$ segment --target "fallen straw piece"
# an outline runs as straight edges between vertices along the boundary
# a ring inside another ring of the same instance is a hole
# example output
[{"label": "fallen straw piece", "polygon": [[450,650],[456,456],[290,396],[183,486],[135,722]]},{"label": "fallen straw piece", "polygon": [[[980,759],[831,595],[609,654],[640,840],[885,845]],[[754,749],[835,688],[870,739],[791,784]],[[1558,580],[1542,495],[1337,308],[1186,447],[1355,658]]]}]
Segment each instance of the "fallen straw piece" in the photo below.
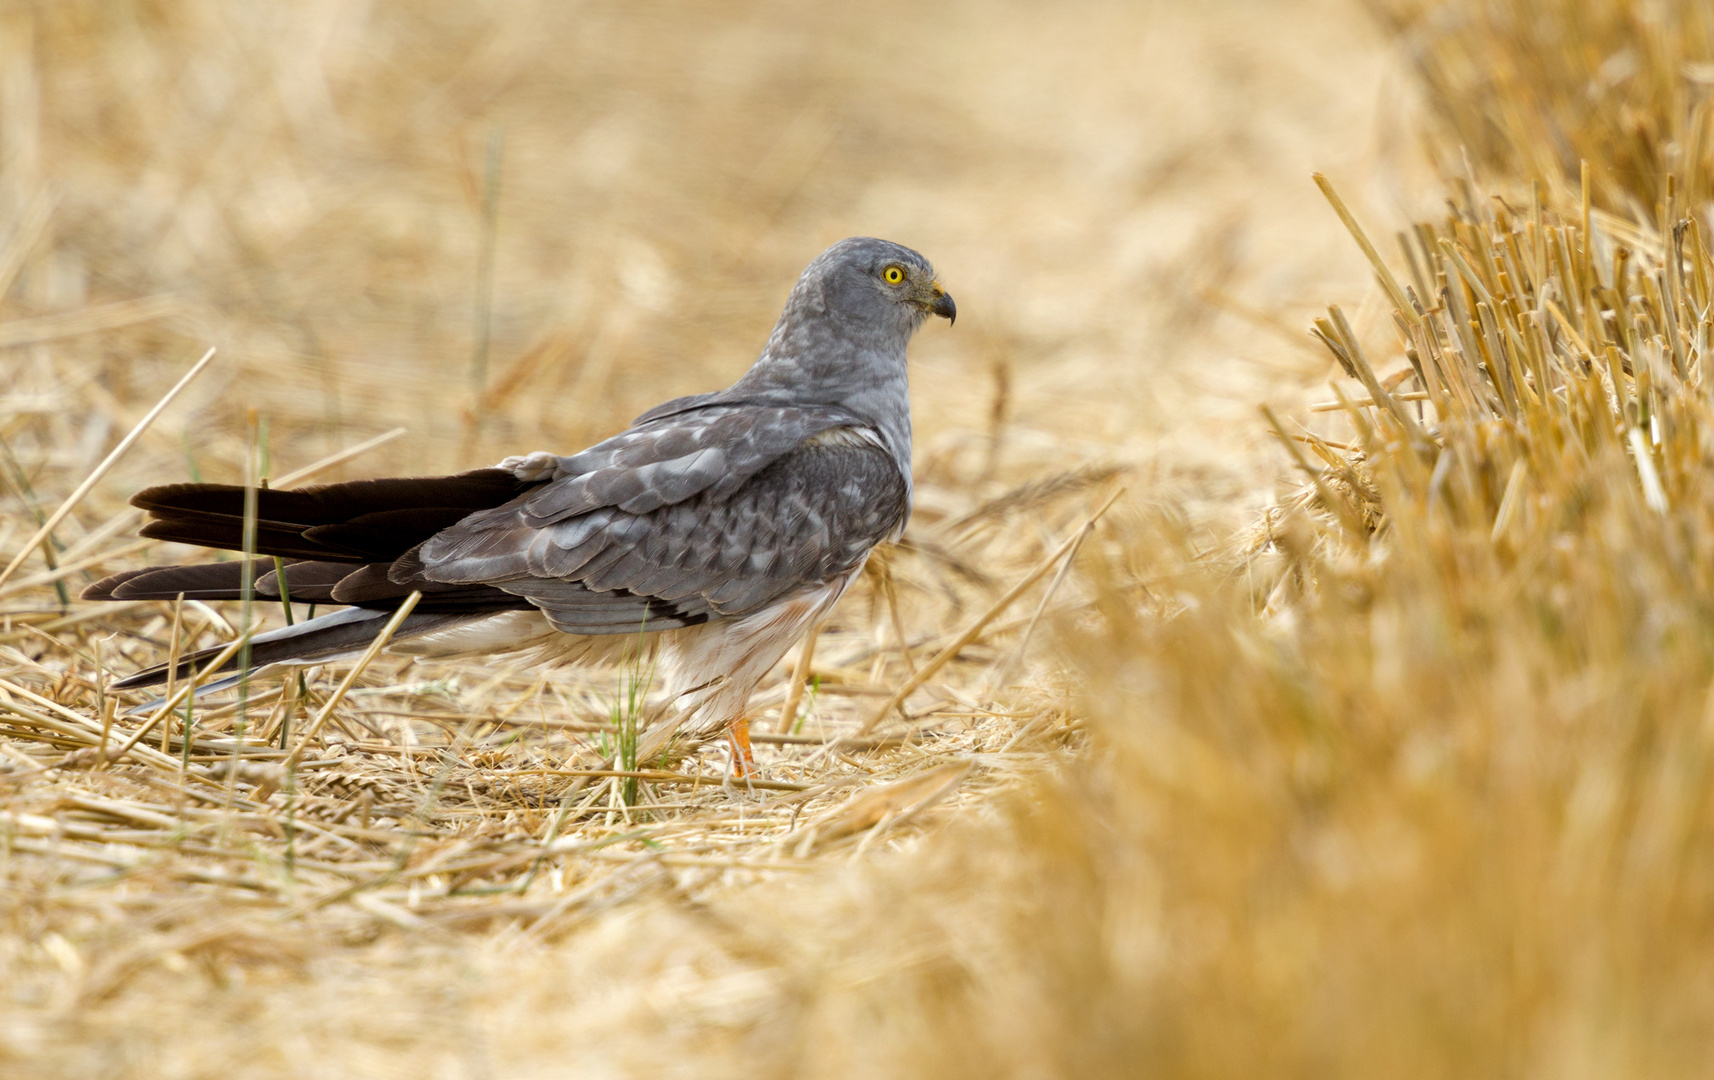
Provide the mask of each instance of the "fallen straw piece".
[{"label": "fallen straw piece", "polygon": [[907,697],[935,674],[976,638],[989,623],[1001,614],[1038,580],[1044,576],[1061,560],[1076,550],[1086,535],[1125,490],[1122,486],[1113,492],[1068,539],[913,675],[908,678],[856,732],[859,737],[868,735],[892,710],[900,707]]},{"label": "fallen straw piece", "polygon": [[380,632],[345,676],[306,730],[300,736],[297,748],[289,755],[284,764],[287,769],[294,768],[302,758],[305,752],[357,679],[379,653],[422,598],[422,591],[413,591],[403,601]]},{"label": "fallen straw piece", "polygon": [[[634,778],[650,782],[705,787],[717,790],[722,786],[721,777],[664,771],[644,770],[597,769],[537,769],[516,771],[513,775],[547,775],[583,778]],[[740,783],[759,789],[796,792],[806,790],[815,785],[755,778],[747,778]]]},{"label": "fallen straw piece", "polygon": [[386,444],[406,434],[409,429],[397,427],[318,460],[308,465],[273,479],[269,485],[276,489],[289,488],[320,473]]},{"label": "fallen straw piece", "polygon": [[0,348],[15,348],[85,334],[105,331],[157,320],[172,314],[181,307],[179,299],[170,293],[94,306],[74,311],[0,323]]},{"label": "fallen straw piece", "polygon": [[[194,692],[203,682],[236,654],[249,638],[247,634],[235,638],[208,664],[158,708],[118,751],[113,754],[111,760],[119,760],[134,747],[159,723],[173,711],[183,700]],[[184,736],[187,746],[190,740],[188,731]]]},{"label": "fallen straw piece", "polygon": [[30,589],[49,585],[93,567],[140,552],[154,544],[153,540],[136,540],[102,552],[61,564],[56,568],[12,582],[9,586],[0,589],[0,600]]},{"label": "fallen straw piece", "polygon": [[[789,689],[781,711],[776,734],[789,734],[795,724],[802,699],[805,685],[809,678],[814,651],[820,627],[812,627],[804,639],[790,677]],[[752,731],[752,738],[760,733]]]},{"label": "fallen straw piece", "polygon": [[217,352],[212,346],[197,362],[156,404],[133,428],[79,486],[22,546],[4,570],[0,570],[0,586],[6,582],[31,551],[36,549],[69,514],[142,435],[168,406],[204,369]]}]

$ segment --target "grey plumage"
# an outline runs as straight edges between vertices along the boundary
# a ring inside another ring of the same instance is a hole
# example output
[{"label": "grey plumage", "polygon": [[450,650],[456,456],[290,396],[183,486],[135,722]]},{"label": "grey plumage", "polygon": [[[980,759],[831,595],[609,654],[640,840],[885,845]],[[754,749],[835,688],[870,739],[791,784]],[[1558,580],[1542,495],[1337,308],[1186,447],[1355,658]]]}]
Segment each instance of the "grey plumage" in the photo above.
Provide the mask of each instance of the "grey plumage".
[{"label": "grey plumage", "polygon": [[880,447],[809,443],[782,454],[724,498],[714,488],[643,515],[609,507],[534,527],[526,506],[508,512],[502,519],[455,527],[422,546],[419,566],[403,560],[393,575],[398,583],[484,581],[537,604],[559,630],[576,633],[625,632],[691,625],[716,617],[748,615],[800,587],[832,580],[857,569],[872,547],[900,529],[907,513],[907,485],[890,457]]},{"label": "grey plumage", "polygon": [[[837,243],[809,266],[796,284],[762,354],[744,377],[724,391],[671,401],[642,415],[631,428],[574,456],[508,459],[515,471],[549,478],[543,486],[446,529],[394,564],[388,577],[399,585],[487,583],[531,600],[563,631],[581,633],[668,629],[752,612],[803,585],[827,582],[853,571],[876,544],[898,535],[910,513],[910,433],[905,347],[935,303],[932,267],[917,253],[885,241],[862,238]],[[927,301],[899,299],[882,278],[888,266],[899,266]]]},{"label": "grey plumage", "polygon": [[[540,635],[516,609],[538,610],[554,630],[576,635],[662,634],[671,692],[707,726],[735,721],[752,686],[800,632],[830,609],[876,545],[899,536],[909,515],[911,435],[905,353],[910,338],[930,313],[952,318],[956,310],[921,255],[888,241],[855,237],[832,246],[804,269],[756,363],[727,390],[672,400],[645,413],[627,430],[572,456],[538,453],[508,459],[494,470],[423,482],[423,498],[435,506],[474,507],[412,515],[410,481],[368,482],[389,499],[379,518],[341,485],[298,493],[267,493],[259,535],[299,562],[288,568],[287,582],[337,602],[385,610],[416,589],[436,618],[399,629],[403,638],[445,636],[449,620],[503,619],[518,644],[537,643]],[[153,535],[233,547],[232,490],[182,485],[138,496],[154,515]],[[90,596],[128,598],[148,595],[151,580],[182,589],[188,580],[206,595],[231,586],[232,571],[209,571],[208,581],[130,573],[91,587]],[[277,652],[301,641],[305,658],[326,659],[312,622],[280,637]],[[336,615],[327,625],[344,646],[360,622]]]}]

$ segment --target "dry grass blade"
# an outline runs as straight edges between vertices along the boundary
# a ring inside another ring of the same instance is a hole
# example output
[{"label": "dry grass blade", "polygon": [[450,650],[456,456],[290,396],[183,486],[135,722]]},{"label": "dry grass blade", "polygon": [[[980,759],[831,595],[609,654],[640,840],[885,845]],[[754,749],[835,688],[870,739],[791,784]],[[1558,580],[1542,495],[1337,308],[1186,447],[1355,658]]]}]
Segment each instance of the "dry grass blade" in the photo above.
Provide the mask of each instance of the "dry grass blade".
[{"label": "dry grass blade", "polygon": [[[533,771],[537,774],[581,778],[632,778],[658,783],[720,789],[724,783],[721,777],[688,774],[655,770],[593,769],[544,769]],[[747,778],[743,784],[754,789],[796,792],[810,789],[813,785],[752,778]]]},{"label": "dry grass blade", "polygon": [[285,474],[273,480],[270,484],[276,488],[289,488],[389,443],[407,433],[407,428],[397,427]]},{"label": "dry grass blade", "polygon": [[1397,311],[1408,320],[1415,320],[1414,309],[1392,272],[1373,245],[1365,232],[1327,177],[1320,173],[1314,173],[1313,179],[1361,249],[1375,271],[1377,277]]},{"label": "dry grass blade", "polygon": [[[1332,0],[1184,5],[943,5],[927,38],[907,5],[604,5],[231,5],[212,0],[22,0],[0,16],[0,329],[31,342],[8,350],[0,410],[0,567],[174,378],[188,342],[222,341],[221,356],[47,538],[60,571],[14,570],[0,590],[0,982],[7,995],[0,1070],[32,1075],[534,1075],[579,1066],[621,1075],[1054,1076],[1701,1074],[1708,1055],[1708,682],[1707,402],[1695,395],[1713,333],[1705,218],[1709,61],[1689,0],[1622,7],[1614,0],[1410,0],[1412,61],[1483,88],[1481,102],[1428,102],[1460,128],[1445,189],[1421,160],[1375,29]],[[126,493],[182,480],[258,484],[251,448],[337,476],[453,473],[534,448],[574,453],[666,398],[724,386],[754,354],[794,273],[830,240],[857,231],[901,238],[934,259],[968,316],[912,344],[915,523],[881,577],[851,588],[795,672],[772,671],[751,706],[803,714],[799,734],[757,733],[758,785],[721,784],[705,747],[614,770],[613,669],[375,652],[358,671],[256,677],[243,703],[202,691],[115,758],[146,720],[113,713],[106,677],[282,624],[280,607],[196,601],[63,606],[46,587],[132,566]],[[1363,178],[1366,206],[1452,206],[1412,233],[1394,275],[1336,195],[1359,256],[1301,175],[1310,159]],[[1316,296],[1339,296],[1324,331],[1351,372],[1309,431],[1295,423],[1331,367],[1274,338]],[[940,663],[908,700],[910,739],[855,736],[924,658]],[[1117,526],[1075,529],[1121,468],[1147,487]],[[1247,404],[1265,399],[1310,474],[1294,474]]]},{"label": "dry grass blade", "polygon": [[[1343,402],[1318,402],[1309,406],[1309,411],[1321,413],[1342,411],[1353,405],[1364,408],[1375,407],[1384,407],[1384,402],[1379,402],[1369,398],[1355,397]],[[1427,392],[1414,391],[1387,395],[1394,401],[1401,402],[1434,401],[1433,395]]]},{"label": "dry grass blade", "polygon": [[164,701],[114,755],[115,759],[124,757],[157,725],[170,716],[177,707],[190,697],[208,678],[236,656],[249,640],[250,634],[242,634],[235,638],[188,681]]},{"label": "dry grass blade", "polygon": [[940,671],[1032,586],[1079,547],[1083,539],[1125,490],[1121,487],[1112,492],[1060,546],[975,619],[955,638],[906,680],[857,731],[858,736],[867,735],[894,710],[901,707],[907,697]]},{"label": "dry grass blade", "polygon": [[50,536],[57,527],[143,434],[155,420],[213,359],[216,349],[210,348],[150,410],[46,520],[0,573],[0,586],[6,582],[31,551]]},{"label": "dry grass blade", "polygon": [[178,299],[170,295],[121,301],[63,314],[0,322],[0,349],[12,349],[78,335],[98,333],[162,319],[172,315],[181,308]]},{"label": "dry grass blade", "polygon": [[[153,545],[154,541],[140,540],[127,542],[105,551],[67,562],[63,562],[53,569],[13,581],[0,589],[0,600],[50,585],[91,569],[127,558]],[[38,549],[42,541],[38,541],[36,547],[24,547],[24,552]]]},{"label": "dry grass blade", "polygon": [[1028,481],[987,500],[940,526],[936,532],[937,536],[955,535],[978,522],[998,520],[1048,503],[1058,498],[1107,483],[1125,471],[1123,467],[1110,464],[1095,464]]},{"label": "dry grass blade", "polygon": [[13,228],[4,248],[0,250],[0,297],[5,296],[11,289],[29,254],[45,233],[57,200],[46,192],[37,194]]},{"label": "dry grass blade", "polygon": [[970,774],[976,763],[968,760],[944,764],[904,779],[868,788],[845,803],[821,815],[780,839],[780,845],[803,857],[820,845],[874,828],[884,821],[896,823],[949,797]]},{"label": "dry grass blade", "polygon": [[385,647],[422,598],[421,591],[412,591],[401,603],[359,658],[347,672],[335,690],[301,735],[297,746],[288,756],[285,763],[288,769],[298,765],[340,703],[350,691],[356,681]]},{"label": "dry grass blade", "polygon": [[820,626],[811,629],[800,645],[798,655],[793,666],[788,692],[782,707],[777,729],[780,734],[790,733],[796,722],[805,687],[809,680],[816,641],[819,635]]}]

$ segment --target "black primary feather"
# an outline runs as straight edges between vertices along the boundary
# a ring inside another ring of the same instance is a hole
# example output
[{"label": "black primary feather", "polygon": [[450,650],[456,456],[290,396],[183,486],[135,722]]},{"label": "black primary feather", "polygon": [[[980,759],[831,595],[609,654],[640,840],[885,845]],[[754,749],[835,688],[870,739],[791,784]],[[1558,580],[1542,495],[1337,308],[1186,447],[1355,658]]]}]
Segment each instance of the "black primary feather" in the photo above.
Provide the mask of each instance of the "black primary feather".
[{"label": "black primary feather", "polygon": [[[293,490],[257,489],[255,553],[297,559],[367,563],[391,560],[473,512],[502,505],[537,485],[520,481],[508,470],[486,469],[450,476],[360,480]],[[146,489],[132,498],[132,504],[149,512],[152,519],[140,530],[144,537],[234,551],[243,551],[245,487],[233,485],[175,484]]]}]

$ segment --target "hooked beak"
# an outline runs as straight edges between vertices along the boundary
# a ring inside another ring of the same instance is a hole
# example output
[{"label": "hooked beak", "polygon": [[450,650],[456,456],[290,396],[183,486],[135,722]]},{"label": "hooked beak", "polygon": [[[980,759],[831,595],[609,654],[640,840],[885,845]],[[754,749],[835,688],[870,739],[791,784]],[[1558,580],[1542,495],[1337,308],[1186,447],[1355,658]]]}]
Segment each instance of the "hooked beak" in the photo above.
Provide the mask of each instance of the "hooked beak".
[{"label": "hooked beak", "polygon": [[936,282],[932,285],[933,293],[933,299],[928,305],[928,309],[932,314],[949,319],[949,324],[955,324],[957,311],[954,299]]}]

